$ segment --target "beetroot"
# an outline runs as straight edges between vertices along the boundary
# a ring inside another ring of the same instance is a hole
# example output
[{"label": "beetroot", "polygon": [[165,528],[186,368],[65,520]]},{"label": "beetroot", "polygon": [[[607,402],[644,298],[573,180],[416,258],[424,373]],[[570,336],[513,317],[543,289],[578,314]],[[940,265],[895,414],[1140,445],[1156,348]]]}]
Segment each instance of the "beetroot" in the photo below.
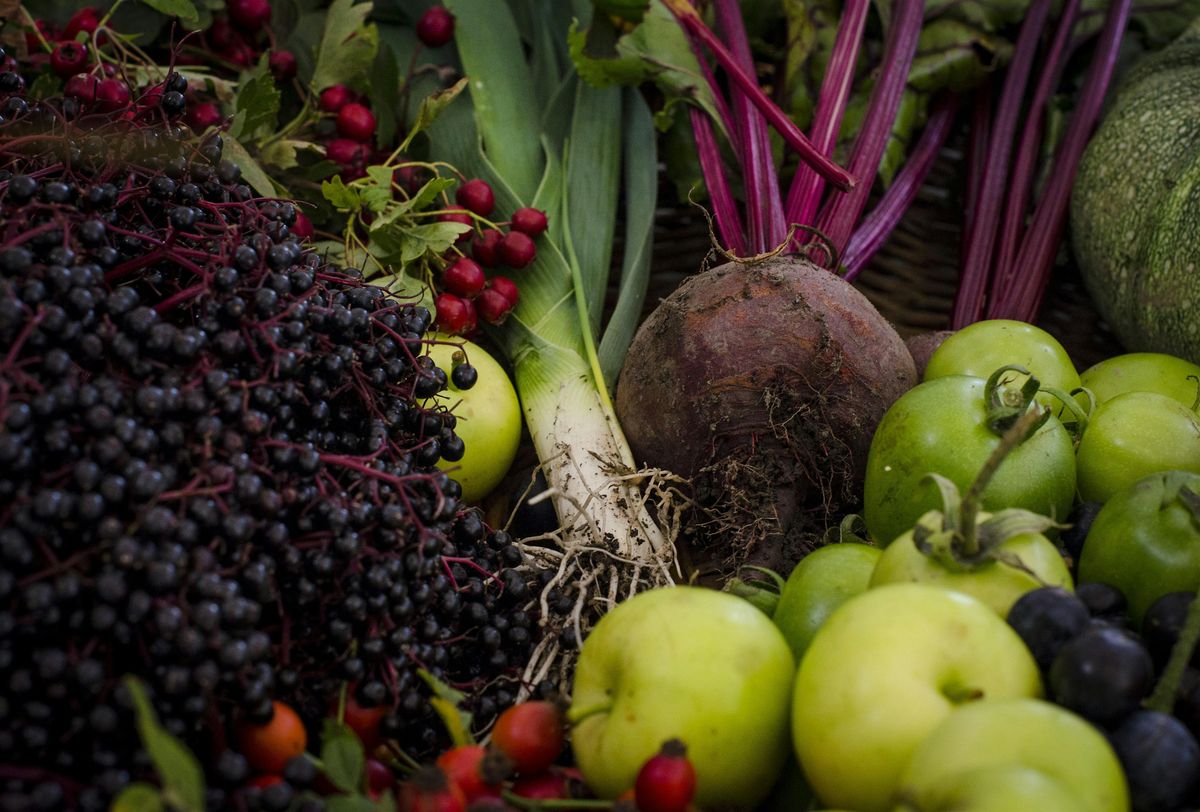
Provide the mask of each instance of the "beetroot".
[{"label": "beetroot", "polygon": [[916,334],[906,339],[905,343],[914,361],[915,367],[919,378],[923,376],[926,365],[934,352],[955,331],[947,330],[942,330]]},{"label": "beetroot", "polygon": [[730,263],[690,277],[649,316],[634,339],[618,381],[616,411],[638,462],[692,477],[701,516],[695,558],[727,573],[741,563],[757,563],[784,571],[807,551],[809,532],[819,529],[833,513],[858,502],[870,438],[888,406],[917,381],[912,359],[896,331],[857,290],[832,273],[800,258],[778,258],[750,264]]}]

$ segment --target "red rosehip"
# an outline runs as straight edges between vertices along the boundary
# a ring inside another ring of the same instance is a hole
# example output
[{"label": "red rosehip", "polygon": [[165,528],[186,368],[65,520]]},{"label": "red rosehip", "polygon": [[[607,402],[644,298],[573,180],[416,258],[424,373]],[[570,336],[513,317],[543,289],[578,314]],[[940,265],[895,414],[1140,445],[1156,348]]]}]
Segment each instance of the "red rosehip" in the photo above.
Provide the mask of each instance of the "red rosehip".
[{"label": "red rosehip", "polygon": [[102,110],[109,111],[115,111],[129,104],[131,97],[130,88],[122,81],[115,78],[106,78],[99,82],[96,89],[95,100]]},{"label": "red rosehip", "polygon": [[512,790],[515,795],[524,798],[536,800],[543,800],[562,799],[568,797],[568,783],[566,777],[560,773],[549,771],[537,775],[519,778],[514,782]]},{"label": "red rosehip", "polygon": [[294,54],[287,50],[273,50],[269,57],[269,67],[275,79],[282,82],[290,80],[297,75],[298,63]]},{"label": "red rosehip", "polygon": [[359,142],[344,138],[330,140],[326,147],[326,156],[332,161],[344,167],[363,164],[369,159],[370,153],[368,146]]},{"label": "red rosehip", "polygon": [[442,771],[435,767],[421,767],[402,785],[399,795],[399,808],[401,812],[464,812],[466,805],[466,799],[461,789],[448,779]]},{"label": "red rosehip", "polygon": [[318,106],[323,112],[336,113],[353,100],[354,94],[346,86],[338,84],[325,88],[320,92]]},{"label": "red rosehip", "polygon": [[186,121],[193,130],[200,132],[214,126],[218,126],[223,119],[219,109],[213,102],[202,102],[190,105],[186,114]]},{"label": "red rosehip", "polygon": [[241,723],[236,732],[240,751],[255,769],[269,773],[282,773],[288,760],[303,753],[307,746],[306,730],[298,714],[287,704],[275,700],[272,717],[268,722],[261,724]]},{"label": "red rosehip", "polygon": [[65,78],[73,76],[85,69],[88,59],[87,47],[74,41],[63,41],[56,44],[50,58],[51,68],[56,75]]},{"label": "red rosehip", "polygon": [[638,773],[635,783],[635,798],[639,812],[686,812],[695,792],[696,777],[694,768],[686,755],[686,748],[681,740],[671,739],[664,743],[659,753],[647,760]]},{"label": "red rosehip", "polygon": [[92,74],[78,73],[70,78],[66,83],[64,92],[69,97],[75,98],[85,103],[95,102],[97,89],[100,80]]},{"label": "red rosehip", "polygon": [[464,208],[482,217],[486,217],[492,213],[495,204],[493,190],[487,182],[480,179],[472,179],[461,185],[456,192],[456,201]]},{"label": "red rosehip", "polygon": [[453,748],[441,754],[436,761],[436,766],[442,769],[450,780],[462,790],[468,803],[478,798],[499,798],[501,789],[500,785],[486,782],[481,772],[481,765],[487,752],[481,745],[461,745]]},{"label": "red rosehip", "polygon": [[489,285],[490,289],[495,291],[515,306],[519,300],[519,290],[516,284],[510,278],[500,275],[493,277]]},{"label": "red rosehip", "polygon": [[99,25],[101,15],[99,9],[95,7],[85,7],[74,13],[65,26],[62,33],[62,40],[74,40],[80,32],[86,32],[89,36],[95,32]]},{"label": "red rosehip", "polygon": [[343,137],[362,142],[368,142],[374,137],[377,122],[375,117],[367,106],[357,103],[347,103],[337,112],[336,127],[339,134]]},{"label": "red rosehip", "polygon": [[467,298],[471,298],[479,294],[485,287],[486,279],[483,269],[474,261],[465,257],[460,257],[450,264],[443,272],[443,288],[450,292]]},{"label": "red rosehip", "polygon": [[[462,223],[473,227],[474,221],[470,214],[464,209],[452,207],[447,211],[437,216],[438,221]],[[455,243],[461,243],[471,238],[472,230],[467,230],[458,236]]]},{"label": "red rosehip", "polygon": [[503,237],[502,233],[494,229],[487,229],[473,239],[472,244],[472,255],[477,262],[485,268],[495,268],[499,263],[498,247]]},{"label": "red rosehip", "polygon": [[504,236],[499,246],[499,257],[504,264],[516,269],[524,268],[536,258],[536,247],[531,236],[518,231],[511,231]]},{"label": "red rosehip", "polygon": [[[382,706],[368,707],[361,705],[354,696],[354,691],[350,690],[347,695],[343,711],[343,723],[357,735],[368,753],[373,751],[381,743],[380,724],[382,720],[388,713],[388,709]],[[335,700],[331,709],[331,715],[336,715],[337,709]],[[301,214],[297,211],[297,225]],[[290,233],[297,233],[294,226]]]},{"label": "red rosehip", "polygon": [[269,773],[256,776],[250,779],[246,782],[246,786],[262,789],[278,784],[283,783],[285,779],[281,774],[273,774]]},{"label": "red rosehip", "polygon": [[295,222],[290,230],[291,234],[303,241],[310,241],[314,235],[314,227],[310,218],[302,212],[297,211]]},{"label": "red rosehip", "polygon": [[548,225],[546,214],[538,209],[527,207],[516,209],[512,216],[511,225],[513,230],[526,234],[532,237],[537,237],[545,231]]},{"label": "red rosehip", "polygon": [[513,308],[513,303],[493,288],[488,288],[478,295],[474,301],[479,316],[488,323],[496,325],[503,323]]},{"label": "red rosehip", "polygon": [[[510,707],[500,714],[492,730],[491,746],[511,760],[517,772],[525,776],[532,776],[543,772],[550,767],[561,752],[564,745],[565,726],[562,711],[555,703],[544,701],[527,701]],[[479,296],[480,311],[489,322],[499,323],[511,308],[511,302],[490,289]],[[484,304],[485,297],[500,299],[507,307],[498,319],[490,318]]]},{"label": "red rosehip", "polygon": [[446,44],[453,38],[455,18],[444,6],[433,6],[426,11],[419,20],[416,27],[417,36],[423,44],[429,47],[439,47]]},{"label": "red rosehip", "polygon": [[441,293],[435,299],[436,321],[439,330],[452,335],[463,335],[474,331],[477,326],[476,309],[472,302],[459,296],[449,293]]},{"label": "red rosehip", "polygon": [[262,29],[271,18],[271,6],[269,0],[227,0],[227,10],[232,21],[240,27],[249,32],[256,32]]}]

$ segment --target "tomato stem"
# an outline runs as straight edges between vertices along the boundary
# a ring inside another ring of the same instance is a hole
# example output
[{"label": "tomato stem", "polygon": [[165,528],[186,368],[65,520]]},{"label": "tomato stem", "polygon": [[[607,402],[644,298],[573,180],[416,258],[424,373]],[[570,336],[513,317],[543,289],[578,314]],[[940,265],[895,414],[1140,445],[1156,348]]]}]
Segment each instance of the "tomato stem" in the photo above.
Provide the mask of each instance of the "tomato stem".
[{"label": "tomato stem", "polygon": [[963,497],[959,508],[960,524],[958,530],[961,541],[961,551],[965,557],[976,556],[980,550],[976,529],[976,517],[981,506],[982,494],[1005,458],[1043,424],[1048,409],[1034,409],[1027,411],[1001,435],[999,442],[987,459]]}]

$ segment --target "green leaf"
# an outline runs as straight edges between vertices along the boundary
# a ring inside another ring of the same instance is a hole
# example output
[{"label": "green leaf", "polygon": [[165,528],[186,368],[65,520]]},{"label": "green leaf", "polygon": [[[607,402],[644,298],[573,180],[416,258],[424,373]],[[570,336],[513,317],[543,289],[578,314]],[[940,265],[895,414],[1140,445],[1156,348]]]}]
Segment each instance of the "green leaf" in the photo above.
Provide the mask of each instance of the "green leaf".
[{"label": "green leaf", "polygon": [[126,677],[125,684],[134,703],[137,725],[142,742],[155,767],[163,786],[163,795],[165,800],[187,812],[202,812],[205,808],[205,797],[203,773],[194,755],[159,724],[142,684],[133,677]]},{"label": "green leaf", "polygon": [[435,254],[443,253],[453,245],[460,234],[470,230],[470,226],[462,223],[448,222],[436,222],[411,226],[396,223],[372,233],[372,237],[388,256],[398,256],[400,264],[404,266],[422,257],[428,252]]},{"label": "green leaf", "polygon": [[466,698],[464,694],[438,679],[424,669],[419,669],[418,674],[435,693],[430,701],[431,705],[441,718],[454,745],[461,746],[473,744],[474,740],[469,731],[471,723],[471,714],[460,707]]},{"label": "green leaf", "polygon": [[52,73],[41,73],[28,88],[27,93],[29,97],[40,100],[45,99],[60,93],[63,85],[62,80]]},{"label": "green leaf", "polygon": [[442,193],[455,185],[456,181],[452,178],[436,177],[425,183],[408,201],[409,208],[414,211],[421,211],[428,207]]},{"label": "green leaf", "polygon": [[399,147],[400,152],[406,150],[410,145],[415,136],[430,127],[467,86],[468,78],[463,78],[450,87],[430,94],[421,101],[413,126]]},{"label": "green leaf", "polygon": [[357,792],[362,785],[365,766],[365,756],[362,743],[356,734],[347,726],[332,719],[326,719],[324,728],[321,761],[324,766],[325,776],[339,789],[345,792]]},{"label": "green leaf", "polygon": [[196,24],[199,20],[199,14],[195,5],[189,0],[140,0],[146,5],[168,16],[177,17],[187,25]]},{"label": "green leaf", "polygon": [[650,0],[593,0],[596,10],[601,14],[616,17],[626,22],[637,24],[642,21],[650,6]]},{"label": "green leaf", "polygon": [[232,137],[247,140],[247,136],[254,137],[262,131],[273,131],[277,126],[282,93],[269,72],[268,57],[264,54],[259,62],[243,81],[235,102],[235,114],[229,132]]},{"label": "green leaf", "polygon": [[141,782],[131,784],[124,788],[113,801],[111,808],[112,812],[162,812],[164,808],[160,788]]},{"label": "green leaf", "polygon": [[312,81],[318,90],[337,84],[363,85],[378,51],[378,32],[375,26],[365,22],[372,9],[371,2],[355,4],[353,0],[334,0],[325,16],[325,27],[320,44]]},{"label": "green leaf", "polygon": [[297,154],[298,150],[312,147],[311,142],[285,139],[278,141],[272,142],[261,149],[258,154],[261,163],[283,170],[291,169],[299,165]]},{"label": "green leaf", "polygon": [[468,79],[471,98],[475,109],[475,119],[484,154],[521,201],[532,200],[542,175],[543,161],[538,135],[537,103],[532,78],[521,37],[507,4],[488,0],[447,0],[445,5],[456,17],[455,41]]},{"label": "green leaf", "polygon": [[241,170],[243,179],[256,191],[261,195],[267,197],[275,197],[277,192],[273,183],[268,175],[236,138],[230,137],[224,137],[222,151],[223,157],[238,165]]},{"label": "green leaf", "polygon": [[347,795],[333,796],[325,799],[325,809],[329,812],[379,812],[380,807],[365,796],[357,795]]},{"label": "green leaf", "polygon": [[346,185],[339,175],[321,183],[322,194],[338,211],[349,212],[357,211],[362,204],[357,190]]},{"label": "green leaf", "polygon": [[968,24],[954,19],[939,19],[926,24],[920,34],[917,51],[909,75],[909,86],[928,93],[944,88],[961,91],[973,88],[999,65],[1008,62],[1013,46],[1003,37],[991,35]]}]

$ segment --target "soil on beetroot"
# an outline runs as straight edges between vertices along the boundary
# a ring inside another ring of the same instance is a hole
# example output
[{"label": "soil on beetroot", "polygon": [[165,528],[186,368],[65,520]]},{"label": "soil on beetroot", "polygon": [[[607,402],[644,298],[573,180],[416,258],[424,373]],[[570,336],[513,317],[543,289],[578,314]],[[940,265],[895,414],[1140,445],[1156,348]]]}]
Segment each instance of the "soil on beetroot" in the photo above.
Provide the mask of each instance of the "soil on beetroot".
[{"label": "soil on beetroot", "polygon": [[790,258],[719,266],[688,279],[648,318],[637,335],[618,383],[617,410],[638,461],[693,477],[698,512],[687,552],[694,568],[726,577],[746,563],[787,571],[812,545],[831,517],[857,504],[871,433],[888,406],[916,381],[912,360],[896,333],[857,291],[827,271],[804,260]]}]

